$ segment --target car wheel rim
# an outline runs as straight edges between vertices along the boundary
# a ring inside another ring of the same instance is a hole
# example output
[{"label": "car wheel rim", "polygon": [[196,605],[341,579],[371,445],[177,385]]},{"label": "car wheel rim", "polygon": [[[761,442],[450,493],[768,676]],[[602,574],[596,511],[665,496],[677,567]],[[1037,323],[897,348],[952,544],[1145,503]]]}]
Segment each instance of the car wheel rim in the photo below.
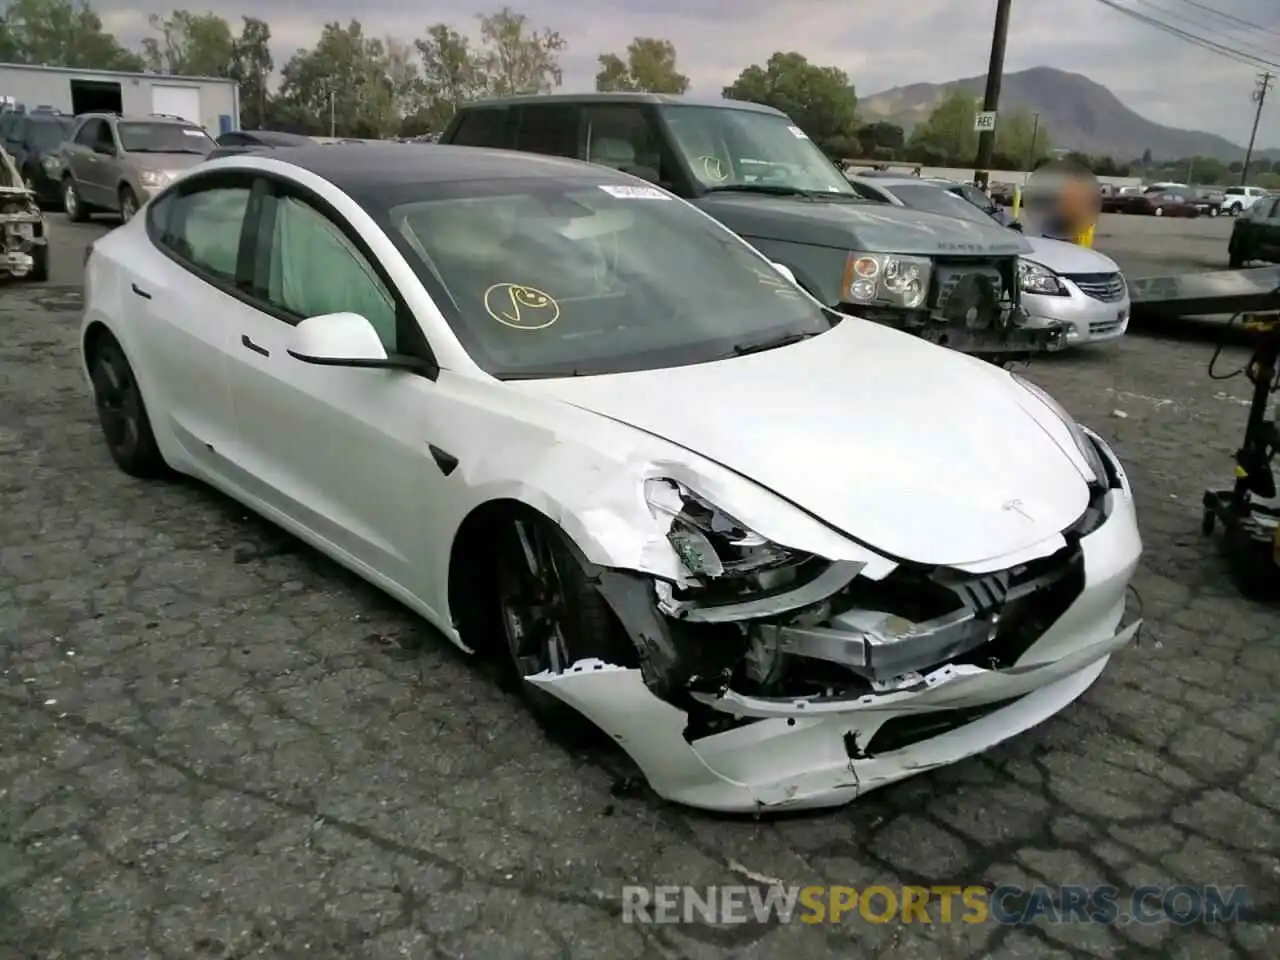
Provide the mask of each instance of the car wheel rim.
[{"label": "car wheel rim", "polygon": [[137,206],[136,201],[130,194],[126,194],[122,202],[122,218],[126,221],[130,220],[136,213]]},{"label": "car wheel rim", "polygon": [[545,671],[559,672],[571,665],[563,625],[568,611],[557,559],[548,538],[533,524],[520,521],[514,524],[515,539],[520,549],[508,551],[502,564],[499,582],[503,628],[513,663],[521,676],[526,677]]},{"label": "car wheel rim", "polygon": [[140,400],[136,384],[126,363],[120,358],[110,355],[104,355],[99,357],[94,365],[91,377],[94,387],[96,405],[102,429],[110,448],[119,452],[131,450],[137,442],[139,432]]},{"label": "car wheel rim", "polygon": [[75,191],[73,186],[69,184],[64,193],[64,204],[68,215],[73,217],[76,213],[77,201]]}]

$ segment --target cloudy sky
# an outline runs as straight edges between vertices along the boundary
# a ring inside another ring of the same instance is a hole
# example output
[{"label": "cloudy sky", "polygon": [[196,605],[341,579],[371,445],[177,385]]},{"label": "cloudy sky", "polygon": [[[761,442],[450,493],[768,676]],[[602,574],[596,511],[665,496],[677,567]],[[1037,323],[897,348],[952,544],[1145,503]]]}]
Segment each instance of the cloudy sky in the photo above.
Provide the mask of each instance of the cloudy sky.
[{"label": "cloudy sky", "polygon": [[[764,61],[775,49],[798,50],[817,63],[845,69],[862,95],[913,82],[938,82],[985,73],[996,0],[596,0],[596,4],[562,0],[508,0],[535,25],[559,30],[569,42],[564,61],[566,90],[591,90],[598,53],[621,50],[636,35],[665,37],[676,43],[681,67],[691,77],[695,92],[717,92],[747,65]],[[1115,12],[1096,0],[1014,0],[1005,70],[1044,65],[1080,72],[1109,87],[1124,103],[1152,120],[1168,125],[1212,131],[1241,144],[1247,140],[1254,108],[1248,97],[1260,67],[1217,55]],[[368,0],[356,5],[335,0],[206,0],[204,7],[234,20],[247,12],[270,21],[278,66],[297,48],[313,44],[322,22],[359,16],[367,34],[414,38],[429,24],[443,21],[474,35],[477,12],[500,7],[503,1]],[[1280,2],[1276,0],[1114,0],[1131,10],[1280,66]],[[132,46],[147,33],[147,15],[181,5],[160,0],[95,0],[107,27]],[[1259,146],[1280,148],[1280,86],[1278,82],[1259,134]]]}]

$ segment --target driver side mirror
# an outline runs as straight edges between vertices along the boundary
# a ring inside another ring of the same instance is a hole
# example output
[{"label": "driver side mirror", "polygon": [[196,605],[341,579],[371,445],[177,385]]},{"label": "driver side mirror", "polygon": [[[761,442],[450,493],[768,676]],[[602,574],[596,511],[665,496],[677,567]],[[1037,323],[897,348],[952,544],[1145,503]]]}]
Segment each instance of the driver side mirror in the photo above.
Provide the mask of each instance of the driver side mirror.
[{"label": "driver side mirror", "polygon": [[439,370],[432,364],[415,356],[389,355],[373,326],[365,316],[352,312],[340,312],[310,317],[299,322],[294,328],[291,347],[286,352],[296,360],[320,366],[384,369],[403,369],[422,373],[434,379]]}]

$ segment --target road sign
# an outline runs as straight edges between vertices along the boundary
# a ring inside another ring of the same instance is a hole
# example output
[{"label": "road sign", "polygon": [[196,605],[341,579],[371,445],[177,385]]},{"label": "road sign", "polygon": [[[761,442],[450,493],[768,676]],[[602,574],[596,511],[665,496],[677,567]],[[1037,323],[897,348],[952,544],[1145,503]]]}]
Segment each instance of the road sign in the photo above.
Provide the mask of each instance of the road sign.
[{"label": "road sign", "polygon": [[995,131],[997,111],[980,111],[975,115],[974,130],[977,132],[984,132]]}]

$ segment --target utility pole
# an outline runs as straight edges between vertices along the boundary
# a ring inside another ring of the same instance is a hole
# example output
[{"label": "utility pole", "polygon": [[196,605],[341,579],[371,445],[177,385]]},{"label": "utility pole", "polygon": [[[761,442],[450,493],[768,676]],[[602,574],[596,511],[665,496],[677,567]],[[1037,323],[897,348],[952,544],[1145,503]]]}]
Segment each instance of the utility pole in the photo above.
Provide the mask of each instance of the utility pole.
[{"label": "utility pole", "polygon": [[1033,116],[1033,130],[1027,164],[1027,170],[1031,171],[1034,167],[1037,156],[1038,136],[1038,130],[1040,118],[1040,112],[1035,112]]},{"label": "utility pole", "polygon": [[1250,138],[1242,171],[1240,185],[1244,186],[1248,184],[1249,169],[1258,129],[1266,96],[1276,76],[1269,72],[1264,72],[1258,75],[1257,82],[1251,98],[1257,105]]},{"label": "utility pole", "polygon": [[[983,104],[983,112],[992,113],[998,110],[1010,14],[1011,0],[997,0],[996,13]],[[978,153],[976,161],[975,183],[985,191],[989,182],[989,170],[994,152],[996,132],[994,128],[979,132]]]},{"label": "utility pole", "polygon": [[335,92],[331,84],[329,90],[329,103],[330,135],[331,138],[336,138],[336,124],[335,101]]}]

